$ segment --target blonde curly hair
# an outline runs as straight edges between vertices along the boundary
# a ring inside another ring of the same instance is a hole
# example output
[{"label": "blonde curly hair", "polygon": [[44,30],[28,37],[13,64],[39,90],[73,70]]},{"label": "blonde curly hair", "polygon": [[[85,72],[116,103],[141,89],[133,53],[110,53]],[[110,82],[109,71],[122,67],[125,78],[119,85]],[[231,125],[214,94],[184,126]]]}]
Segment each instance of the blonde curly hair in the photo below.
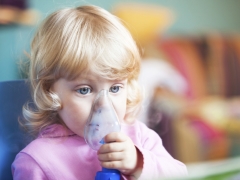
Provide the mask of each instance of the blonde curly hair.
[{"label": "blonde curly hair", "polygon": [[61,103],[57,95],[51,92],[50,89],[54,82],[61,78],[72,80],[79,76],[84,71],[90,69],[95,72],[100,76],[109,79],[128,79],[127,113],[124,119],[129,123],[133,122],[140,108],[140,103],[142,99],[141,91],[137,82],[140,69],[141,57],[139,50],[129,31],[125,28],[119,19],[107,11],[99,7],[93,6],[80,6],[75,8],[67,8],[56,11],[46,18],[38,30],[32,42],[31,46],[29,68],[29,79],[31,84],[32,96],[36,107],[33,109],[27,104],[23,107],[24,123],[24,127],[31,133],[36,135],[42,128],[55,123],[62,123],[58,117],[57,112],[61,107]]}]

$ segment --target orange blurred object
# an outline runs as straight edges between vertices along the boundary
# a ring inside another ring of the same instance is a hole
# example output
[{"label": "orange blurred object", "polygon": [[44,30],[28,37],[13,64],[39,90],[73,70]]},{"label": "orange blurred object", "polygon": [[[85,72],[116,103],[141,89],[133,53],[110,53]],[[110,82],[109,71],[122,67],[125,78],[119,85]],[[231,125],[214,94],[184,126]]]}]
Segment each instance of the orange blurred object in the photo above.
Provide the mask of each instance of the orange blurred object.
[{"label": "orange blurred object", "polygon": [[169,9],[158,5],[145,4],[133,3],[128,3],[124,4],[119,4],[115,6],[113,10],[113,14],[114,14],[121,19],[122,19],[126,26],[129,30],[136,41],[142,45],[143,45],[151,41],[159,35],[168,29],[172,24],[174,20],[174,16],[173,12]]},{"label": "orange blurred object", "polygon": [[31,9],[23,10],[15,7],[9,6],[0,6],[0,24],[7,24],[16,23],[26,25],[34,25],[37,21],[39,18],[39,13],[36,11]]}]

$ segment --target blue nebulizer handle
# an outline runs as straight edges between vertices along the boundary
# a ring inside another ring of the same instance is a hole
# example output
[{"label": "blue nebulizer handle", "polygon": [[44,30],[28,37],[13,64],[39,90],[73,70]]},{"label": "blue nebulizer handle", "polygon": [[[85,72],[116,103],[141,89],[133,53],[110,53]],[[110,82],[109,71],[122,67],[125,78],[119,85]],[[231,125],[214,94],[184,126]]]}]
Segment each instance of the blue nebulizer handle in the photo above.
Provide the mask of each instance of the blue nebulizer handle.
[{"label": "blue nebulizer handle", "polygon": [[[119,120],[112,103],[108,95],[108,91],[106,90],[101,90],[96,97],[96,98],[93,104],[89,118],[85,126],[84,132],[84,136],[85,140],[90,147],[95,150],[98,150],[104,142],[104,137],[108,134],[112,132],[119,132],[121,128]],[[102,171],[97,172],[96,175],[95,180],[120,180],[121,175],[119,171],[115,169],[110,169],[102,168]]]},{"label": "blue nebulizer handle", "polygon": [[121,179],[121,175],[119,171],[115,169],[112,169],[102,168],[102,171],[99,171],[96,173],[95,180],[119,180]]}]

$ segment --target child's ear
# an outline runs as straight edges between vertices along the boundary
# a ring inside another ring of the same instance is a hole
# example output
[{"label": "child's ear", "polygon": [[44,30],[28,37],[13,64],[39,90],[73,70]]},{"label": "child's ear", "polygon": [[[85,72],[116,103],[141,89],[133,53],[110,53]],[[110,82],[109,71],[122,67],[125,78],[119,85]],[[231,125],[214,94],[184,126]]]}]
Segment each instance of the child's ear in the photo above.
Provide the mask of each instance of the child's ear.
[{"label": "child's ear", "polygon": [[49,88],[48,91],[48,92],[53,93],[55,92],[54,87],[54,85],[56,81],[52,83],[51,83]]},{"label": "child's ear", "polygon": [[62,109],[62,105],[61,100],[58,95],[58,94],[53,91],[49,91],[49,95],[50,95],[52,99],[52,103],[51,108],[52,108],[56,111],[61,110]]}]

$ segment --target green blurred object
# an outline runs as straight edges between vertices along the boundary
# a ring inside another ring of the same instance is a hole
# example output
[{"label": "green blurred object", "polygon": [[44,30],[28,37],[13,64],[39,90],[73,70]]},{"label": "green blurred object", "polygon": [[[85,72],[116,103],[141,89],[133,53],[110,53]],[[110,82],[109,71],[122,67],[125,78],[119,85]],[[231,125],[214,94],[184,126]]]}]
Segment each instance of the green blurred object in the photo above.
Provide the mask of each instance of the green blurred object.
[{"label": "green blurred object", "polygon": [[0,81],[4,81],[11,80],[20,79],[22,78],[21,71],[19,67],[21,61],[25,61],[27,57],[25,56],[24,51],[28,51],[29,49],[30,44],[29,44],[33,27],[20,25],[21,24],[13,24],[9,25],[0,25],[0,55],[1,53],[0,62]]},{"label": "green blurred object", "polygon": [[164,178],[156,179],[157,180],[205,180],[240,180],[240,157],[233,157],[235,158],[231,158],[223,160],[211,161],[198,163],[190,164],[187,165],[189,175],[185,177],[168,178]]}]

